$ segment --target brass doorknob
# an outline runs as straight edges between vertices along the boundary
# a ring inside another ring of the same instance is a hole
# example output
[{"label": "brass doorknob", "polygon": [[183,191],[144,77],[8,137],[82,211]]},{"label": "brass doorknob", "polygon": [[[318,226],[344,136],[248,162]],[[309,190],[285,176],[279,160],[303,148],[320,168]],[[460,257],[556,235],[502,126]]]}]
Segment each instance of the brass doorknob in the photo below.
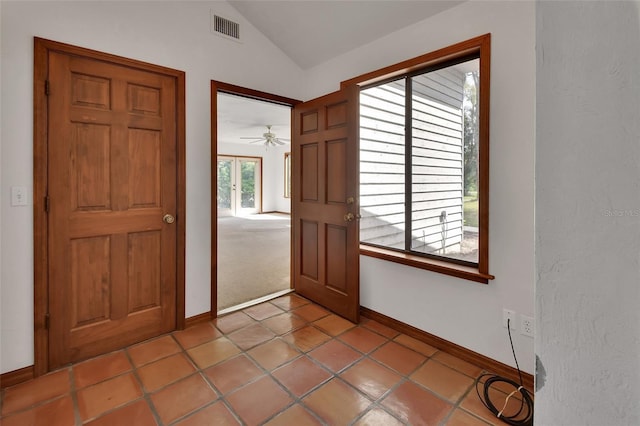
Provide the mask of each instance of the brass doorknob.
[{"label": "brass doorknob", "polygon": [[168,224],[170,224],[174,223],[175,219],[171,214],[165,214],[163,217],[163,221]]}]

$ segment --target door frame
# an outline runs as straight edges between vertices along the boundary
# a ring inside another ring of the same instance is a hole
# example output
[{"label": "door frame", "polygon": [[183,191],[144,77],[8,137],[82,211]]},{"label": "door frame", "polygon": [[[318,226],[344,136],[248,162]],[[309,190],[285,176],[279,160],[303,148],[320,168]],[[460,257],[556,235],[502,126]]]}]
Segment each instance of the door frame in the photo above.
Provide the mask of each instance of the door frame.
[{"label": "door frame", "polygon": [[[217,210],[217,165],[217,151],[218,147],[217,132],[217,115],[218,111],[217,98],[217,93],[224,93],[276,104],[291,107],[291,120],[293,120],[293,107],[302,102],[298,100],[227,83],[219,81],[211,80],[210,100],[211,104],[211,211],[211,275],[210,290],[211,294],[210,307],[210,318],[213,319],[217,317],[217,279],[218,261],[217,250],[218,230],[217,221],[218,217]],[[289,258],[293,260],[293,231],[290,240],[291,253]],[[290,264],[290,276],[293,276],[292,263]],[[293,281],[289,284],[293,289]]]},{"label": "door frame", "polygon": [[47,95],[48,87],[47,80],[49,72],[48,62],[49,52],[55,52],[79,56],[156,73],[174,78],[176,82],[176,135],[177,157],[177,197],[176,224],[177,228],[176,253],[176,329],[182,329],[185,325],[185,242],[186,196],[185,99],[185,72],[106,53],[41,38],[34,36],[34,71],[33,88],[34,92],[33,165],[34,265],[34,376],[41,376],[49,371],[48,294],[49,290],[48,271],[49,264],[47,243],[49,230],[47,209],[48,179],[48,117],[49,113]]}]

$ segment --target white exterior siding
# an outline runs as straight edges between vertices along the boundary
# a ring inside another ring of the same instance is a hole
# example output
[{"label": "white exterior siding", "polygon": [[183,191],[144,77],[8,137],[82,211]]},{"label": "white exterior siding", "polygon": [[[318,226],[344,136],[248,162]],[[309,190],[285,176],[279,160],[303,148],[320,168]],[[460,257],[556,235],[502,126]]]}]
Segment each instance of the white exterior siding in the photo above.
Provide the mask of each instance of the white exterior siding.
[{"label": "white exterior siding", "polygon": [[[444,247],[457,247],[462,238],[463,141],[462,108],[464,75],[452,67],[413,77],[412,120],[412,248],[419,251],[436,252]],[[360,167],[361,241],[401,249],[405,248],[405,114],[404,82],[401,80],[361,91]],[[446,210],[446,221],[441,224],[440,215]]]}]

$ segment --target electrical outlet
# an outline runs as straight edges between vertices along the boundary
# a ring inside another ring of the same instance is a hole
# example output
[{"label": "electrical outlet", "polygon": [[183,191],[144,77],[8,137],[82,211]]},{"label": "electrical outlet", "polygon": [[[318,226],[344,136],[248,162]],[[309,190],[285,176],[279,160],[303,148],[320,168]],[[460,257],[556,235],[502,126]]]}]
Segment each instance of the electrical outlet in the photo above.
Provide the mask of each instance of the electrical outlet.
[{"label": "electrical outlet", "polygon": [[503,327],[507,328],[507,322],[509,321],[510,328],[514,330],[516,329],[516,313],[515,311],[503,308]]},{"label": "electrical outlet", "polygon": [[533,337],[534,337],[534,318],[523,315],[521,315],[521,331],[520,329],[521,334],[526,336]]}]

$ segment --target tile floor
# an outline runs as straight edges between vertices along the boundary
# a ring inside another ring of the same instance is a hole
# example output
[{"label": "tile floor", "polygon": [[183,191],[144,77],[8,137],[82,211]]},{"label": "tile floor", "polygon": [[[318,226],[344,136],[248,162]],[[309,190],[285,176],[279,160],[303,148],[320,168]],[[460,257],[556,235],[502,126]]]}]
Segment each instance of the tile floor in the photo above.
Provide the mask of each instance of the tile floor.
[{"label": "tile floor", "polygon": [[[5,389],[2,393],[0,422],[3,426],[48,425],[118,425],[295,425],[475,425],[500,424],[479,401],[474,385],[483,370],[364,317],[359,325],[355,325],[296,295],[287,295],[202,324],[61,369],[31,381]],[[504,400],[507,395],[495,390],[493,401]],[[520,406],[512,398],[509,405]]]}]

